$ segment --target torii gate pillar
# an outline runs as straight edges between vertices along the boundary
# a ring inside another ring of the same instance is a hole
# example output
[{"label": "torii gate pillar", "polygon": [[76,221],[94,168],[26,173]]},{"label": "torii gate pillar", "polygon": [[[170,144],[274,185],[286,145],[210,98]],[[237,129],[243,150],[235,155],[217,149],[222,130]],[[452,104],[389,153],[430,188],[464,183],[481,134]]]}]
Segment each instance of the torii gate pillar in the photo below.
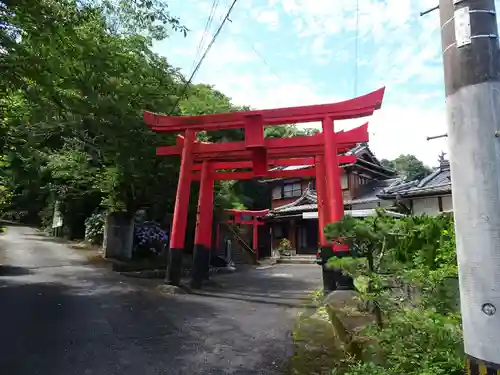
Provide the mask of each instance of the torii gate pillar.
[{"label": "torii gate pillar", "polygon": [[175,203],[169,254],[166,283],[179,287],[182,274],[182,267],[185,242],[185,236],[187,221],[188,209],[191,183],[192,151],[195,134],[192,130],[185,130],[184,146],[182,151],[176,199]]},{"label": "torii gate pillar", "polygon": [[211,247],[213,222],[214,184],[211,165],[209,160],[203,162],[201,176],[197,218],[195,240],[193,252],[193,269],[191,285],[192,289],[200,289],[204,279],[208,278]]}]

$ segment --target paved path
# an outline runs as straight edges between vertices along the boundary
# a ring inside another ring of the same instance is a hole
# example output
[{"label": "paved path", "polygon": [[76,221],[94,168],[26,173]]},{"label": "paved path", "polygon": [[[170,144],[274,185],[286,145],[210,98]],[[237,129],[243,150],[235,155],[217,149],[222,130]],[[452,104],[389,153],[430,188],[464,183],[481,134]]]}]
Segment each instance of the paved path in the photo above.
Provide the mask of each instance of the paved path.
[{"label": "paved path", "polygon": [[143,288],[130,279],[88,265],[82,255],[63,244],[53,242],[28,228],[10,227],[5,235],[0,235],[0,282],[0,374],[25,375],[119,375],[183,374],[187,375],[230,374],[279,374],[282,363],[291,353],[290,330],[298,309],[287,306],[320,284],[318,267],[313,265],[293,266],[279,266],[216,277],[225,286],[204,291],[202,295],[187,295],[165,296]]}]

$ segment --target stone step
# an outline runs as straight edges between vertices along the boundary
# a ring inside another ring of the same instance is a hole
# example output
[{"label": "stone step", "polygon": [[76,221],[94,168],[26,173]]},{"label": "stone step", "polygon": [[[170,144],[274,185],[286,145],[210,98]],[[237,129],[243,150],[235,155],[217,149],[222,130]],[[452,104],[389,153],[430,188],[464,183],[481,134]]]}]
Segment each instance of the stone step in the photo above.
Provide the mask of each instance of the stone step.
[{"label": "stone step", "polygon": [[293,256],[282,256],[276,260],[278,263],[293,264],[312,264],[316,263],[316,256],[312,255],[311,256],[307,255],[297,255]]}]

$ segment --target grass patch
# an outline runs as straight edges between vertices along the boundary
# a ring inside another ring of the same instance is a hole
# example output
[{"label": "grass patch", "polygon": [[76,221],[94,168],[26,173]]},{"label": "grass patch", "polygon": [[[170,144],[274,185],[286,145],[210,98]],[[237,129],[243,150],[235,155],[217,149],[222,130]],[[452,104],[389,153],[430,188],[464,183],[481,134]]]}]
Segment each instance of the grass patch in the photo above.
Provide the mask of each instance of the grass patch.
[{"label": "grass patch", "polygon": [[345,354],[341,343],[334,331],[324,308],[318,308],[314,313],[306,312],[301,313],[298,318],[293,331],[293,339],[295,351],[293,356],[290,359],[286,371],[286,375],[317,375],[332,374],[333,369],[342,369],[344,365]]},{"label": "grass patch", "polygon": [[[342,374],[347,368],[348,364],[352,359],[352,344],[359,344],[355,340],[360,340],[355,334],[368,324],[372,323],[373,319],[370,315],[359,312],[357,308],[358,300],[352,297],[352,293],[339,292],[335,298],[328,298],[330,308],[326,307],[321,290],[310,295],[310,302],[316,305],[316,309],[306,310],[300,313],[294,326],[292,335],[294,346],[294,355],[290,358],[285,370],[286,375],[323,375]],[[343,329],[355,338],[352,342],[347,343],[345,333]],[[361,347],[363,342],[358,342]]]}]

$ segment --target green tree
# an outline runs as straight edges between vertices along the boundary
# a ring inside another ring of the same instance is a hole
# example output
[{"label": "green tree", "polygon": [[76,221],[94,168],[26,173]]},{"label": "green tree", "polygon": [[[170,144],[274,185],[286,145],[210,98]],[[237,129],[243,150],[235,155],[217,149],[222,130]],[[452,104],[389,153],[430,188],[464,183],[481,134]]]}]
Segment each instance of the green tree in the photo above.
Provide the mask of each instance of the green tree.
[{"label": "green tree", "polygon": [[426,176],[432,172],[432,170],[416,157],[410,154],[403,154],[392,160],[382,159],[381,162],[384,166],[395,170],[399,172],[407,181],[411,181],[416,179],[420,179]]},{"label": "green tree", "polygon": [[[179,164],[175,158],[156,158],[155,146],[175,143],[175,135],[154,134],[143,124],[143,110],[181,115],[193,115],[248,110],[248,107],[234,106],[228,97],[208,85],[191,85],[184,96],[185,78],[163,58],[151,52],[151,40],[165,38],[172,32],[187,32],[178,19],[168,13],[168,2],[161,0],[123,2],[116,0],[61,0],[21,0],[16,2],[2,1],[0,8],[0,69],[4,72],[0,86],[4,95],[0,98],[0,149],[2,157],[1,175],[4,197],[13,197],[8,209],[17,216],[23,216],[26,221],[37,222],[39,214],[49,222],[54,201],[61,201],[66,221],[73,228],[83,228],[83,222],[96,208],[133,213],[139,208],[146,208],[153,219],[161,220],[167,213],[173,211]],[[217,198],[225,207],[264,206],[262,187],[253,181],[216,183]],[[216,142],[242,140],[244,135],[241,129],[198,134],[201,139]],[[289,136],[302,133],[292,125],[275,130],[270,136]],[[190,210],[195,212],[196,200],[191,200]],[[174,109],[181,92],[184,97]]]},{"label": "green tree", "polygon": [[[182,77],[166,60],[152,53],[150,49],[151,38],[166,35],[154,33],[170,27],[183,30],[176,20],[165,14],[158,18],[146,16],[159,2],[102,3],[42,0],[42,2],[24,1],[8,3],[1,11],[5,21],[0,36],[4,53],[0,55],[0,65],[8,74],[2,84],[6,94],[0,101],[4,114],[0,130],[4,136],[1,147],[8,160],[9,183],[13,186],[13,209],[40,211],[39,202],[48,202],[51,195],[66,202],[70,213],[72,207],[91,207],[86,199],[99,197],[102,205],[109,209],[133,212],[139,207],[148,207],[159,212],[167,212],[173,205],[173,196],[164,193],[175,186],[174,176],[178,167],[175,162],[158,159],[153,151],[156,145],[172,142],[174,137],[154,134],[142,123],[142,110],[160,111],[172,107],[177,98]],[[112,5],[120,8],[111,26],[110,13],[105,12]],[[134,26],[152,31],[144,37],[134,33]]]},{"label": "green tree", "polygon": [[350,361],[349,369],[346,373],[350,375],[372,374],[385,375],[408,374],[461,374],[464,356],[457,302],[457,269],[452,218],[446,216],[430,217],[411,217],[400,219],[389,218],[380,209],[376,216],[361,220],[347,216],[337,223],[329,224],[325,230],[328,238],[333,239],[341,238],[349,246],[354,257],[334,258],[330,260],[329,266],[340,268],[353,277],[360,297],[374,314],[376,323],[352,334],[355,342],[371,342],[364,346],[363,356]]},{"label": "green tree", "polygon": [[5,156],[0,156],[0,169],[2,172],[0,175],[0,217],[3,212],[3,211],[10,203],[11,197],[11,193],[8,186],[6,177],[5,177],[3,172],[8,166]]},{"label": "green tree", "polygon": [[306,128],[300,129],[297,125],[293,124],[288,124],[290,125],[273,126],[265,128],[265,138],[286,138],[295,136],[312,135],[316,134],[320,131],[318,129],[310,128]]}]

